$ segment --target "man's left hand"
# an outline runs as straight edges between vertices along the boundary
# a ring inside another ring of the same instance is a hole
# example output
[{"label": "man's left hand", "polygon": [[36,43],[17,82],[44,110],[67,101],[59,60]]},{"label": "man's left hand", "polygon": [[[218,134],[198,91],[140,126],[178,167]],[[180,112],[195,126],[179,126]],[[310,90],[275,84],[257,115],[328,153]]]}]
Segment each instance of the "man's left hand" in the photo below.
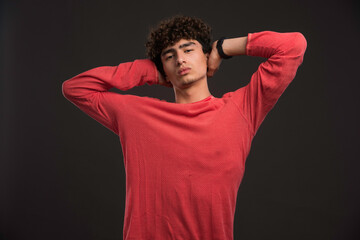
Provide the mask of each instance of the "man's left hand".
[{"label": "man's left hand", "polygon": [[212,50],[210,54],[209,53],[208,62],[208,68],[207,75],[208,77],[212,77],[219,68],[220,65],[222,60],[218,53],[216,46],[217,42],[216,40],[212,45]]}]

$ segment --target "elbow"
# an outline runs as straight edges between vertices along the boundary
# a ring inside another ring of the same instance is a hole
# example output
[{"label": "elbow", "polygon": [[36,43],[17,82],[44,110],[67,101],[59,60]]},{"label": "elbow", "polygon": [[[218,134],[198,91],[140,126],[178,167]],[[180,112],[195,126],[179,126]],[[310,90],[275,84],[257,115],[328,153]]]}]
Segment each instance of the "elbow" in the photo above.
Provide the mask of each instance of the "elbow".
[{"label": "elbow", "polygon": [[301,52],[304,54],[306,50],[307,46],[307,41],[305,37],[302,33],[298,32],[296,33],[297,35],[297,45]]},{"label": "elbow", "polygon": [[294,54],[298,56],[303,56],[305,53],[307,46],[307,41],[305,37],[302,33],[298,32],[294,32],[293,34],[294,36],[291,41],[293,55]]},{"label": "elbow", "polygon": [[283,42],[282,51],[281,50],[282,55],[288,57],[298,59],[302,59],[305,53],[307,46],[307,42],[305,37],[302,33],[298,32],[292,32],[290,33],[286,33],[287,37],[286,41]]},{"label": "elbow", "polygon": [[64,81],[62,84],[62,93],[65,98],[67,94],[67,88],[68,90],[67,85],[67,81]]},{"label": "elbow", "polygon": [[62,92],[63,96],[67,99],[70,99],[71,97],[71,88],[69,80],[67,80],[63,82],[62,85]]}]

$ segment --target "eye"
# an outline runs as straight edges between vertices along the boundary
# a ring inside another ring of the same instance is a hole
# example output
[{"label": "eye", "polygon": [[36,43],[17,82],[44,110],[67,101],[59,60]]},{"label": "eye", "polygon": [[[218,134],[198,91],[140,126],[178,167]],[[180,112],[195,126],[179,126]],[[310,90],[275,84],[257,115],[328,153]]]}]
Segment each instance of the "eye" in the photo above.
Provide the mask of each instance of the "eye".
[{"label": "eye", "polygon": [[174,55],[170,55],[166,56],[165,60],[171,59],[173,56]]},{"label": "eye", "polygon": [[187,53],[191,51],[193,51],[193,49],[187,49],[183,52]]}]

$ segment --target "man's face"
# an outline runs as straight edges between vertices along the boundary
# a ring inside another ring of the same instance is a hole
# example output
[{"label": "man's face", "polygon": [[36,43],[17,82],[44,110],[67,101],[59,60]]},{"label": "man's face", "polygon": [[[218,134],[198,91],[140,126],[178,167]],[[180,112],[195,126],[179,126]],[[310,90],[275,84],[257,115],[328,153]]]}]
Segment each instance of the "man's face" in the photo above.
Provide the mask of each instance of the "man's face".
[{"label": "man's face", "polygon": [[208,54],[204,54],[202,49],[202,45],[196,40],[190,40],[182,39],[173,45],[164,49],[161,54],[161,59],[166,77],[167,80],[171,82],[173,86],[180,88],[184,88],[188,87],[192,83],[203,79],[207,80],[207,64]]}]

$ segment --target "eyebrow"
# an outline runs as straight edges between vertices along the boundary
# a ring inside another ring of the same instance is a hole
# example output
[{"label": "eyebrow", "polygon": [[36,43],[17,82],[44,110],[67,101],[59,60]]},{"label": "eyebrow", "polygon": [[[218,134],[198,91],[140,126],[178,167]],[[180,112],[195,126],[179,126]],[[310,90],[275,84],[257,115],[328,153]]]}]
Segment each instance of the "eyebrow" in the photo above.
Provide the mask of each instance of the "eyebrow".
[{"label": "eyebrow", "polygon": [[[191,45],[195,45],[195,42],[190,42],[192,41],[185,43],[179,46],[180,49],[186,47],[190,46]],[[167,50],[162,53],[161,56],[163,56],[170,52],[174,52],[176,50],[173,48],[171,48]]]}]

